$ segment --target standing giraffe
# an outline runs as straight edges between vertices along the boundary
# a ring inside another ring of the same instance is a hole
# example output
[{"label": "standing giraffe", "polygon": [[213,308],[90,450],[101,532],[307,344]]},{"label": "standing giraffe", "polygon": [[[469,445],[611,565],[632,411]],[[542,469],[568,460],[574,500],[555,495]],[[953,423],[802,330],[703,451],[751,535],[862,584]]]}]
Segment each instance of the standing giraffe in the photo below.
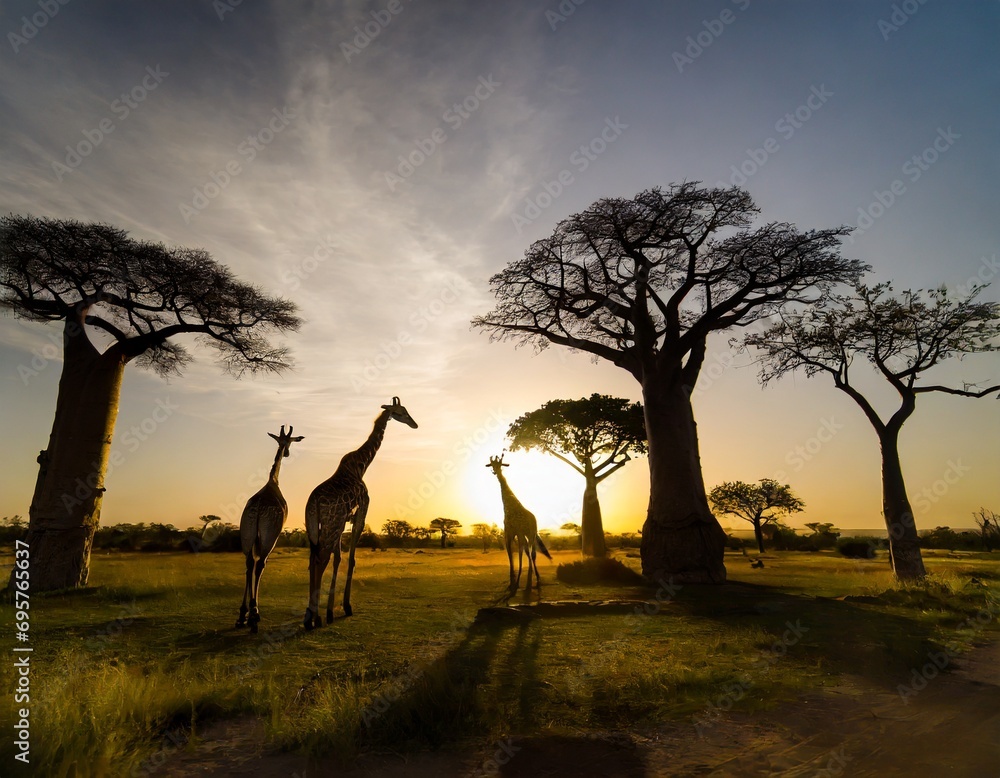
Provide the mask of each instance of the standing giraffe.
[{"label": "standing giraffe", "polygon": [[393,397],[391,405],[382,405],[382,412],[375,420],[372,433],[360,448],[345,455],[333,475],[314,489],[308,499],[305,512],[307,532],[310,544],[309,575],[309,602],[304,619],[304,626],[308,630],[322,625],[319,615],[319,595],[323,576],[332,551],[334,559],[326,613],[327,624],[332,623],[335,587],[341,559],[341,537],[347,522],[353,523],[343,603],[345,616],[351,616],[350,594],[354,568],[356,544],[364,528],[369,502],[369,493],[362,479],[379,449],[389,420],[394,419],[415,429],[418,425],[401,404],[398,397]]},{"label": "standing giraffe", "polygon": [[268,556],[276,543],[287,518],[287,504],[278,486],[278,475],[282,458],[288,456],[291,443],[303,440],[303,436],[292,437],[293,426],[286,435],[283,425],[278,436],[268,433],[278,444],[277,452],[266,484],[248,500],[241,517],[240,528],[242,550],[246,558],[246,581],[243,600],[236,625],[237,629],[249,622],[251,633],[257,633],[260,619],[257,602],[261,575]]},{"label": "standing giraffe", "polygon": [[[547,558],[552,559],[542,540],[538,535],[536,517],[524,507],[513,493],[500,468],[508,466],[501,457],[490,457],[487,467],[492,469],[499,482],[504,510],[504,541],[509,561],[511,593],[518,588],[523,564],[523,555],[527,555],[529,563],[527,588],[530,589],[533,569],[539,589],[541,584],[536,561],[536,546]],[[512,552],[514,541],[518,546],[518,572],[515,580]]]}]

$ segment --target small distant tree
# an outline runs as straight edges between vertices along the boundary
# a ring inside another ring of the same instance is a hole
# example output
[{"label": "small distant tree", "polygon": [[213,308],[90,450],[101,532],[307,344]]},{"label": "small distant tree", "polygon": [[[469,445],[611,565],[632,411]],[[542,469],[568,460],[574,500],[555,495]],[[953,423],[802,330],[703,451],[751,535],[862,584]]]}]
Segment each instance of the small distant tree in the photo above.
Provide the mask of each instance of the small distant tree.
[{"label": "small distant tree", "polygon": [[207,514],[199,517],[199,521],[203,522],[202,539],[206,540],[206,534],[210,525],[214,522],[220,522],[223,520],[219,516],[212,514]]},{"label": "small distant tree", "polygon": [[723,514],[733,515],[752,523],[760,554],[765,552],[763,526],[776,521],[781,517],[803,510],[804,503],[792,493],[790,486],[781,484],[775,480],[766,478],[759,481],[759,485],[749,484],[740,481],[723,483],[713,489],[709,495],[709,500],[715,510]]},{"label": "small distant tree", "polygon": [[[179,340],[190,335],[215,349],[224,366],[237,377],[247,371],[280,372],[289,366],[286,350],[271,344],[269,334],[297,329],[300,322],[290,301],[265,295],[256,287],[239,281],[203,250],[178,248],[132,239],[123,231],[107,225],[10,215],[0,218],[0,307],[32,322],[57,322],[62,331],[62,365],[51,431],[46,448],[36,457],[39,467],[30,506],[27,540],[32,562],[31,591],[84,587],[88,582],[90,551],[100,517],[107,468],[125,367],[132,362],[164,375],[179,374],[191,357]],[[26,380],[34,371],[22,366],[21,375]]]},{"label": "small distant tree", "polygon": [[431,531],[441,533],[441,549],[446,548],[446,543],[448,534],[453,534],[456,529],[460,528],[462,524],[456,520],[446,518],[442,517],[438,517],[430,522],[429,526]]},{"label": "small distant tree", "polygon": [[517,419],[508,430],[512,450],[537,448],[563,461],[585,478],[580,535],[583,554],[587,556],[604,557],[607,551],[597,490],[599,484],[629,461],[631,453],[646,453],[644,416],[641,404],[596,393],[578,400],[553,400]]},{"label": "small distant tree", "polygon": [[982,506],[978,511],[973,512],[974,519],[979,529],[982,542],[985,550],[990,553],[993,549],[994,545],[1000,545],[1000,515],[996,511],[988,510]]},{"label": "small distant tree", "polygon": [[[920,550],[920,541],[906,490],[899,452],[899,435],[904,422],[914,413],[918,395],[936,392],[978,399],[1000,391],[1000,383],[980,389],[967,382],[961,388],[920,381],[926,372],[952,357],[1000,350],[1000,303],[975,301],[984,286],[976,286],[967,294],[954,300],[945,288],[928,291],[905,290],[896,297],[890,284],[868,286],[858,283],[850,294],[826,296],[810,309],[796,313],[783,313],[779,322],[765,331],[747,336],[743,342],[761,352],[761,380],[763,384],[801,368],[807,375],[828,374],[836,388],[848,395],[861,409],[877,433],[882,457],[883,510],[894,573],[900,580],[922,579],[926,574]],[[860,359],[879,373],[899,396],[899,407],[885,420],[857,386],[851,367]]]},{"label": "small distant tree", "polygon": [[502,532],[496,524],[490,525],[483,523],[472,524],[472,535],[482,541],[483,545],[483,552],[487,553],[490,545],[494,542],[502,538]]},{"label": "small distant tree", "polygon": [[580,536],[582,531],[580,524],[569,522],[562,525],[560,529],[564,531],[569,532],[575,535]]},{"label": "small distant tree", "polygon": [[402,546],[406,541],[414,536],[414,527],[404,520],[391,519],[384,522],[382,532],[388,546]]}]

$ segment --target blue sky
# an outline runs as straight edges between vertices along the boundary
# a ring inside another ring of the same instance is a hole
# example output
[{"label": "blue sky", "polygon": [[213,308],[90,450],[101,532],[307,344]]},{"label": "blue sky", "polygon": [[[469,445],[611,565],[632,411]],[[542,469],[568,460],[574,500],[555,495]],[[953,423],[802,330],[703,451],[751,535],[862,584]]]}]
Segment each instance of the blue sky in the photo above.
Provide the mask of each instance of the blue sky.
[{"label": "blue sky", "polygon": [[[372,524],[402,516],[423,524],[441,514],[466,522],[500,520],[499,496],[481,464],[502,445],[502,427],[549,399],[607,392],[638,399],[638,385],[624,372],[576,354],[515,350],[468,329],[468,319],[491,308],[487,279],[567,216],[596,200],[684,180],[740,183],[756,198],[763,220],[792,221],[802,229],[861,224],[844,253],[874,265],[874,278],[908,286],[960,286],[997,275],[1000,88],[996,51],[1000,6],[997,2],[697,2],[256,2],[8,2],[0,12],[0,209],[9,212],[115,223],[139,237],[205,248],[239,276],[298,302],[306,324],[288,340],[297,368],[283,376],[232,381],[206,355],[170,383],[133,367],[126,376],[116,444],[120,465],[109,477],[103,521],[167,521],[182,525],[243,502],[274,455],[265,433],[290,422],[307,438],[281,473],[296,527],[309,491],[364,439],[379,405],[399,394],[421,429],[392,428],[369,476]],[[858,409],[823,380],[794,377],[762,392],[746,356],[732,355],[720,337],[695,399],[707,484],[785,475],[808,504],[803,520],[873,528],[881,522],[877,442]],[[997,504],[1000,422],[996,401],[934,397],[923,401],[903,433],[904,460],[920,527],[971,525],[971,509]],[[0,515],[27,512],[37,453],[48,435],[59,367],[48,327],[0,320],[0,381],[8,446],[0,486]],[[571,473],[560,481],[536,460],[509,477],[534,499],[543,526],[571,520],[581,497]],[[636,461],[602,487],[611,528],[636,529],[643,519],[645,465]],[[986,355],[942,368],[941,379],[996,380],[999,363]],[[154,430],[149,419],[164,402],[177,407]]]}]

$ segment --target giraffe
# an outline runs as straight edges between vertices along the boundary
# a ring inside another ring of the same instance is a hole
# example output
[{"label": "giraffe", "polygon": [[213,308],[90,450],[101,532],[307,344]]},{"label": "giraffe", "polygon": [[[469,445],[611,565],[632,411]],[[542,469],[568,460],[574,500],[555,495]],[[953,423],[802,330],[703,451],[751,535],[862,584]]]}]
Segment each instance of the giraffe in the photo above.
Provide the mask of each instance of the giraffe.
[{"label": "giraffe", "polygon": [[239,628],[249,623],[251,633],[257,633],[260,619],[258,608],[258,595],[261,575],[267,559],[281,532],[287,517],[287,504],[278,486],[278,475],[282,458],[288,456],[291,443],[303,440],[303,436],[292,437],[293,429],[290,425],[287,435],[282,424],[279,435],[267,434],[279,444],[267,483],[248,500],[241,517],[240,528],[242,550],[246,558],[246,581],[243,600],[235,627]]},{"label": "giraffe", "polygon": [[314,489],[308,499],[305,512],[306,527],[310,545],[309,574],[309,602],[304,619],[304,626],[308,630],[322,625],[319,615],[319,597],[323,576],[332,551],[334,560],[326,613],[326,624],[332,623],[336,581],[341,559],[341,537],[347,522],[352,522],[352,530],[347,574],[344,592],[343,605],[345,616],[352,616],[350,594],[354,568],[356,544],[364,529],[369,502],[369,493],[362,479],[379,449],[389,420],[393,419],[416,429],[418,425],[401,404],[398,397],[393,397],[391,405],[381,405],[382,411],[375,420],[372,433],[361,447],[345,455],[333,475]]},{"label": "giraffe", "polygon": [[[539,589],[541,584],[536,561],[536,546],[547,558],[552,559],[542,540],[537,533],[537,523],[534,514],[524,507],[513,493],[500,468],[510,466],[502,462],[503,454],[499,457],[490,457],[487,467],[492,469],[499,482],[504,511],[504,541],[509,560],[510,578],[510,591],[515,592],[519,585],[523,562],[523,555],[527,555],[529,563],[527,589],[531,589],[532,569]],[[518,570],[516,579],[514,573],[512,546],[516,541],[518,548]]]}]

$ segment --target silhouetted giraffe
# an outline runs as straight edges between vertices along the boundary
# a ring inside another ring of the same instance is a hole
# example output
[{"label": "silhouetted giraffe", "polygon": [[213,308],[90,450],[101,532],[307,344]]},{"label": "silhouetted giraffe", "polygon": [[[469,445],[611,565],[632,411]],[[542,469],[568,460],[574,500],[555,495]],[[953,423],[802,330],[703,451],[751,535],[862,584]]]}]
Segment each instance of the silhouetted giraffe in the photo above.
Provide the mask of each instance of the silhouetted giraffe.
[{"label": "silhouetted giraffe", "polygon": [[260,619],[258,608],[258,597],[260,578],[268,556],[272,550],[283,528],[288,513],[287,504],[279,488],[278,481],[281,459],[288,456],[291,443],[303,440],[303,436],[292,437],[293,429],[290,425],[287,436],[282,425],[279,435],[268,433],[279,445],[266,485],[248,500],[241,517],[240,528],[241,546],[246,558],[246,581],[243,600],[235,627],[240,628],[248,622],[252,633],[257,633]]},{"label": "silhouetted giraffe", "polygon": [[382,405],[383,412],[375,419],[372,433],[360,448],[345,455],[333,475],[314,489],[308,499],[305,512],[306,527],[310,545],[309,574],[309,603],[303,620],[306,630],[322,625],[319,615],[318,602],[323,575],[332,551],[334,557],[333,572],[327,604],[326,619],[328,624],[332,621],[335,588],[341,557],[341,537],[348,520],[353,524],[349,555],[349,563],[344,593],[343,605],[345,616],[351,616],[350,593],[355,561],[355,549],[359,538],[364,529],[370,496],[362,478],[380,447],[388,421],[394,419],[414,428],[418,426],[400,402],[398,397],[393,397],[391,405]]},{"label": "silhouetted giraffe", "polygon": [[[539,589],[541,584],[536,561],[536,546],[547,558],[552,559],[537,531],[537,523],[534,514],[524,507],[513,493],[500,469],[510,465],[503,463],[502,456],[490,458],[488,466],[499,480],[504,511],[504,539],[509,561],[510,577],[510,588],[512,592],[518,588],[521,575],[524,555],[528,556],[529,564],[527,588],[531,589],[531,578],[533,569]],[[518,570],[516,580],[514,573],[512,551],[512,545],[516,541],[518,545]]]}]

